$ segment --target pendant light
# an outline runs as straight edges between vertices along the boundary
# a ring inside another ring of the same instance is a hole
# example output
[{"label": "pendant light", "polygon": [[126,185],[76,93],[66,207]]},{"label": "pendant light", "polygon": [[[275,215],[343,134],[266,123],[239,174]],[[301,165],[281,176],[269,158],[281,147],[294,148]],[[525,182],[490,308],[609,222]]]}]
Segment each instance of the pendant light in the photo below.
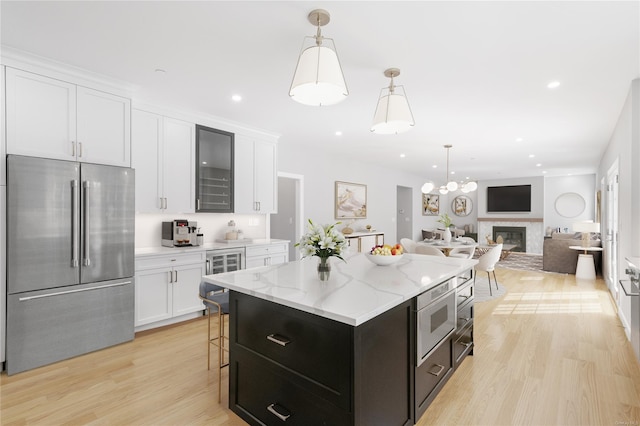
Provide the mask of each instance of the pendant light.
[{"label": "pendant light", "polygon": [[[441,194],[445,195],[449,192],[453,192],[460,188],[462,192],[466,193],[474,191],[477,189],[477,183],[473,181],[470,181],[463,183],[460,185],[455,180],[449,180],[450,173],[449,172],[449,151],[452,146],[453,145],[444,145],[444,147],[447,151],[446,173],[446,179],[447,183],[439,187],[438,190]],[[422,193],[427,194],[431,192],[436,188],[435,184],[431,181],[427,181],[421,188]]]},{"label": "pendant light", "polygon": [[309,13],[308,19],[311,24],[318,27],[316,36],[305,37],[303,43],[290,89],[289,95],[293,100],[306,105],[315,106],[332,105],[343,101],[349,94],[346,85],[333,40],[322,36],[320,27],[329,23],[330,15],[326,10],[316,9]]},{"label": "pendant light", "polygon": [[403,86],[398,86],[394,85],[394,78],[400,75],[400,70],[397,68],[390,68],[384,71],[384,75],[391,79],[388,87],[381,89],[380,95],[374,115],[371,131],[380,134],[395,134],[407,131],[416,124],[415,123]]}]

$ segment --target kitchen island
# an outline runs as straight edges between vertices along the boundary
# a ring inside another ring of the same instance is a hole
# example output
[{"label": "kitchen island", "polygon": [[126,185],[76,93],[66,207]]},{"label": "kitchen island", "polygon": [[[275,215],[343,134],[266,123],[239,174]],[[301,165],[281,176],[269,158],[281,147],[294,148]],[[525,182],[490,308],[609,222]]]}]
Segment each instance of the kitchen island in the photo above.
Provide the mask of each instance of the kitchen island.
[{"label": "kitchen island", "polygon": [[[454,285],[471,286],[471,270],[477,261],[407,254],[393,266],[375,266],[362,254],[354,254],[343,261],[333,258],[330,280],[323,282],[317,278],[317,259],[311,258],[280,265],[206,276],[204,280],[230,289],[230,360],[229,407],[250,424],[277,424],[362,425],[414,424],[423,411],[453,371],[454,359],[452,347],[455,335],[447,336],[434,352],[439,358],[448,358],[448,369],[436,362],[440,370],[423,373],[438,378],[424,399],[420,371],[430,369],[429,361],[418,366],[416,351],[416,297],[447,280]],[[471,352],[472,344],[466,343],[467,353]],[[454,307],[448,316],[456,316]]]}]

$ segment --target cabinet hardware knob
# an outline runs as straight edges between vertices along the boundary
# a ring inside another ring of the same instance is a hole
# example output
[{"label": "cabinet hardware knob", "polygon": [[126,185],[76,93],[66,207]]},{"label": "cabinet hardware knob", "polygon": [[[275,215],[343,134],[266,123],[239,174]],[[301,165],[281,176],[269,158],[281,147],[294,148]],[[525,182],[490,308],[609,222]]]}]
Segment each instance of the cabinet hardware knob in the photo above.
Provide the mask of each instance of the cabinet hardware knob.
[{"label": "cabinet hardware knob", "polygon": [[[282,414],[276,410],[276,404],[270,404],[267,408],[267,410],[273,414],[280,419],[280,420],[285,421],[290,417],[290,414]],[[281,409],[283,408],[281,407],[280,407]]]},{"label": "cabinet hardware knob", "polygon": [[267,340],[273,342],[282,346],[286,346],[288,344],[292,342],[284,336],[283,336],[276,334],[271,334],[266,336]]},{"label": "cabinet hardware knob", "polygon": [[437,372],[429,371],[428,372],[428,373],[437,377],[444,371],[445,367],[446,366],[435,364],[436,367],[439,367],[439,369]]}]

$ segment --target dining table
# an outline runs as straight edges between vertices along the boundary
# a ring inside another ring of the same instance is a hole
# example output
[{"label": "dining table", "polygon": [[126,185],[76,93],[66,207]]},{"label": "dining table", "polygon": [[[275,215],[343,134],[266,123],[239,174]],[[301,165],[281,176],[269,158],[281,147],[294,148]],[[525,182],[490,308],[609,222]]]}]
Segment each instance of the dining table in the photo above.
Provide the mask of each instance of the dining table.
[{"label": "dining table", "polygon": [[435,239],[432,240],[426,239],[425,240],[417,242],[418,245],[422,245],[434,247],[442,251],[446,255],[444,256],[449,256],[450,252],[455,248],[461,248],[474,247],[474,249],[479,245],[475,242],[460,241],[453,239],[449,242],[443,240]]}]

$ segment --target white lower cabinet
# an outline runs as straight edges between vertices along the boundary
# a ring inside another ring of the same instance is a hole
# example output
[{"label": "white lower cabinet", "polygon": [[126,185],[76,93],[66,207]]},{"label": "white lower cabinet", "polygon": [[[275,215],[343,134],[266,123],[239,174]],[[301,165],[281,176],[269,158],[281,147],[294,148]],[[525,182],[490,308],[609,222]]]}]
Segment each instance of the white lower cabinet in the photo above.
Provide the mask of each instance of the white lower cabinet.
[{"label": "white lower cabinet", "polygon": [[184,254],[148,256],[141,258],[136,258],[135,289],[135,327],[156,323],[158,326],[176,322],[171,320],[182,316],[204,310],[204,306],[198,296],[201,279],[206,273],[204,252]]},{"label": "white lower cabinet", "polygon": [[246,257],[245,265],[247,269],[255,267],[273,265],[285,263],[289,262],[288,249],[288,242],[279,242],[270,244],[249,246],[245,247]]}]

